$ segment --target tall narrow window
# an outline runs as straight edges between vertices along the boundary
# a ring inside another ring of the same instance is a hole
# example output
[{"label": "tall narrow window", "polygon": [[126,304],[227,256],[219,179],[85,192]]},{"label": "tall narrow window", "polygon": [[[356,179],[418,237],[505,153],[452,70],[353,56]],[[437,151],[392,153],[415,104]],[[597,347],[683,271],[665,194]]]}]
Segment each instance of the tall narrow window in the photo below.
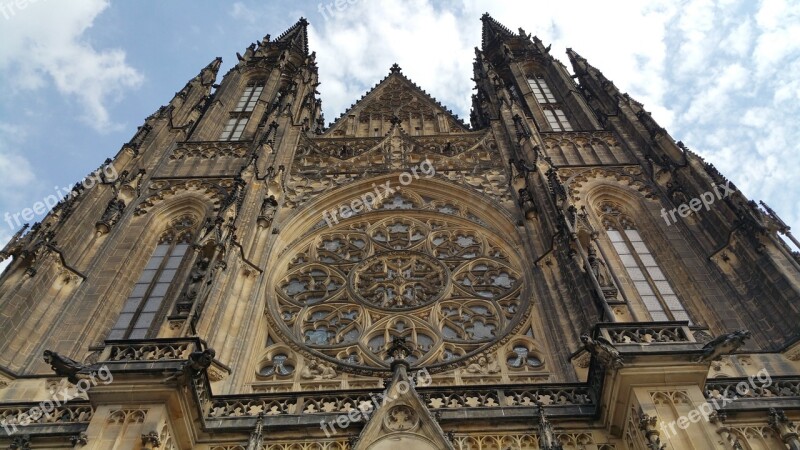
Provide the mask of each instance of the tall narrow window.
[{"label": "tall narrow window", "polygon": [[543,77],[538,75],[528,77],[528,83],[537,102],[541,108],[550,128],[554,131],[573,131],[573,128],[566,116],[563,109]]},{"label": "tall narrow window", "polygon": [[616,206],[606,203],[601,208],[607,235],[637,293],[653,321],[690,321],[688,314],[671,287],[664,274],[650,252],[632,221],[622,215]]},{"label": "tall narrow window", "polygon": [[256,84],[251,84],[246,87],[234,111],[237,112],[252,112],[259,97],[264,88],[263,83],[258,83]]},{"label": "tall narrow window", "polygon": [[220,140],[226,141],[230,141],[239,140],[249,119],[249,116],[245,116],[241,117],[231,117],[228,121],[223,129]]},{"label": "tall narrow window", "polygon": [[166,297],[170,286],[182,264],[189,249],[192,236],[190,229],[194,222],[185,218],[180,220],[168,231],[164,233],[129,296],[126,300],[117,321],[112,328],[108,339],[143,339],[149,337],[151,331],[154,327],[155,320],[164,306]]},{"label": "tall narrow window", "polygon": [[250,117],[250,113],[254,110],[256,104],[264,88],[264,81],[250,82],[245,88],[222,131],[219,139],[225,141],[231,141],[240,140]]},{"label": "tall narrow window", "polygon": [[533,78],[528,78],[528,82],[531,88],[538,103],[542,104],[549,103],[556,103],[555,98],[549,88],[545,81],[542,77],[531,77]]},{"label": "tall narrow window", "polygon": [[573,129],[562,110],[558,108],[552,108],[546,107],[543,111],[551,128],[555,131],[572,131]]}]

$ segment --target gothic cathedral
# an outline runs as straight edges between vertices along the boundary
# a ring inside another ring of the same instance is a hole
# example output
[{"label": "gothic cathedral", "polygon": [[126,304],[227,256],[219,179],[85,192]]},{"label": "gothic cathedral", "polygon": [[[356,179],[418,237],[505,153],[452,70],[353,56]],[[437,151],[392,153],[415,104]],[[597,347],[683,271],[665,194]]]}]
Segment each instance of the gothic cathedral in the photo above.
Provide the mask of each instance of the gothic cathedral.
[{"label": "gothic cathedral", "polygon": [[233,68],[217,82],[221,59],[215,59],[142,124],[133,138],[95,172],[97,183],[79,185],[40,222],[19,232],[0,254],[13,260],[0,279],[0,449],[169,450],[613,450],[800,449],[800,255],[784,242],[797,241],[769,206],[746,199],[714,166],[675,140],[634,100],[577,53],[568,49],[570,72],[536,36],[510,30],[486,14],[473,65],[475,89],[468,125],[405,76],[398,65],[336,120],[326,126],[316,88],[321,82],[303,18],[280,36],[249,45]]}]

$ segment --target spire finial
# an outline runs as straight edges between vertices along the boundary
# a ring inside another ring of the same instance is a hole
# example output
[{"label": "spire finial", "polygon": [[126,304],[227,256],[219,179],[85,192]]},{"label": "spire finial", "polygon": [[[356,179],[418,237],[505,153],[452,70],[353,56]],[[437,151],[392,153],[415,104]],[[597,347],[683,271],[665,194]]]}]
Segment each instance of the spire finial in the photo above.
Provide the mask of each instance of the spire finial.
[{"label": "spire finial", "polygon": [[400,66],[396,63],[395,63],[391,66],[390,71],[390,73],[394,74],[397,73],[401,73],[402,70]]},{"label": "spire finial", "polygon": [[388,350],[389,355],[395,360],[404,360],[413,352],[407,343],[405,337],[394,336],[391,344]]}]

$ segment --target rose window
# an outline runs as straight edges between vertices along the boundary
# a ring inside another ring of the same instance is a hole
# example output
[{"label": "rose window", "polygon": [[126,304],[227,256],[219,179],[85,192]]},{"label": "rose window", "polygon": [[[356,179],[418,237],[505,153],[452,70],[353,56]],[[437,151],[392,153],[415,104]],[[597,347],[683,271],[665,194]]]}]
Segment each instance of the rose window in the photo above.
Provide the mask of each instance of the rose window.
[{"label": "rose window", "polygon": [[413,352],[408,358],[412,365],[432,368],[456,363],[486,350],[502,341],[529,311],[521,266],[512,246],[495,233],[473,221],[429,211],[402,209],[403,217],[387,216],[385,209],[356,216],[295,242],[282,256],[275,274],[267,309],[278,331],[312,357],[336,362],[340,367],[362,373],[368,369],[388,369],[390,359],[386,352],[394,337],[403,337],[412,344]]},{"label": "rose window", "polygon": [[353,286],[358,298],[370,305],[385,309],[402,310],[411,309],[429,304],[441,295],[446,281],[446,271],[442,264],[435,259],[424,254],[415,253],[391,252],[381,254],[371,257],[354,270]]}]

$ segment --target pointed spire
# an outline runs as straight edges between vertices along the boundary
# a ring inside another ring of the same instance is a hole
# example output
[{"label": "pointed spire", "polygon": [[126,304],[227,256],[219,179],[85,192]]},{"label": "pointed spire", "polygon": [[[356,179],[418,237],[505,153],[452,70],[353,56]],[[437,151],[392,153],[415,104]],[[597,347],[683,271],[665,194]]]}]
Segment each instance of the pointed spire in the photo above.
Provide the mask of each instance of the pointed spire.
[{"label": "pointed spire", "polygon": [[216,79],[218,72],[222,62],[222,57],[217,57],[204,67],[195,77],[188,81],[184,89],[177,94],[178,95],[184,97],[188,92],[193,84],[198,84],[201,86],[208,88],[213,84]]},{"label": "pointed spire", "polygon": [[515,36],[513,32],[490,16],[488,12],[481,17],[481,21],[483,22],[482,33],[482,48],[485,49],[492,43],[497,40],[501,41],[507,38]]},{"label": "pointed spire", "polygon": [[217,57],[209,63],[205,68],[201,70],[200,75],[199,73],[198,78],[202,85],[207,86],[211,84],[215,81],[220,67],[222,63],[222,57]]},{"label": "pointed spire", "polygon": [[584,58],[571,48],[567,48],[567,54],[570,61],[576,74],[580,75],[588,72],[590,66],[585,58]]},{"label": "pointed spire", "polygon": [[263,444],[263,432],[264,412],[259,413],[255,427],[250,436],[247,447],[247,450],[260,450]]},{"label": "pointed spire", "polygon": [[545,409],[541,403],[537,403],[539,419],[538,423],[539,445],[542,450],[564,450],[556,435],[552,425],[546,416]]},{"label": "pointed spire", "polygon": [[295,24],[280,35],[274,42],[289,44],[289,46],[297,46],[305,56],[309,54],[308,47],[308,38],[307,33],[308,21],[302,16]]}]

